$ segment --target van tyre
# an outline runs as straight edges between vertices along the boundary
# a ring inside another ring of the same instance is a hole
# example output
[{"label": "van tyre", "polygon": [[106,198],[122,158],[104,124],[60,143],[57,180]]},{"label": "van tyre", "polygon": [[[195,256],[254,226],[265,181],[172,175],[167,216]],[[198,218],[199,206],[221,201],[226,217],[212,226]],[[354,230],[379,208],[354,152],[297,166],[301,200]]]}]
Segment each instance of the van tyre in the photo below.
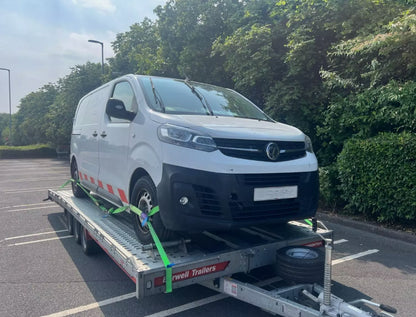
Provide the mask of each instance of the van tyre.
[{"label": "van tyre", "polygon": [[309,283],[322,282],[324,275],[324,268],[325,256],[323,251],[319,249],[303,246],[289,246],[279,249],[277,252],[276,267],[277,273],[280,277],[288,282],[301,283]]},{"label": "van tyre", "polygon": [[71,165],[71,178],[75,181],[71,183],[72,187],[72,191],[75,197],[80,198],[85,198],[87,197],[87,193],[79,186],[77,184],[79,181],[79,173],[76,161],[74,159]]},{"label": "van tyre", "polygon": [[[156,192],[156,188],[152,180],[148,176],[144,176],[137,181],[133,189],[132,198],[132,204],[137,207],[142,211],[148,214],[152,208],[158,205]],[[165,228],[160,215],[161,210],[149,219],[160,241],[166,241],[175,238],[175,233]],[[131,213],[134,219],[133,223],[136,234],[140,242],[144,244],[149,244],[154,242],[147,224],[142,228],[140,219],[138,215]]]}]

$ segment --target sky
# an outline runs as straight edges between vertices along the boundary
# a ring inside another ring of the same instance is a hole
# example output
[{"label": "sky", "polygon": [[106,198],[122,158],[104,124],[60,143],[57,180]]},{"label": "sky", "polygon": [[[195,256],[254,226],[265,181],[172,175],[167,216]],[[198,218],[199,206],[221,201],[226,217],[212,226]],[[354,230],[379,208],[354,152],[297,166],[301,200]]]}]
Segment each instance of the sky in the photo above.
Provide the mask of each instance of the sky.
[{"label": "sky", "polygon": [[[55,83],[60,79],[71,72],[71,67],[84,64],[88,61],[101,64],[101,45],[87,42],[90,38],[104,43],[104,59],[114,56],[111,46],[117,34],[129,31],[130,26],[135,23],[142,22],[145,16],[155,21],[156,17],[152,10],[159,5],[164,5],[167,0],[0,0],[0,68],[10,69],[12,114],[17,112],[20,100],[30,93],[36,91],[48,83]],[[9,113],[9,91],[8,72],[0,69],[0,113]]]}]

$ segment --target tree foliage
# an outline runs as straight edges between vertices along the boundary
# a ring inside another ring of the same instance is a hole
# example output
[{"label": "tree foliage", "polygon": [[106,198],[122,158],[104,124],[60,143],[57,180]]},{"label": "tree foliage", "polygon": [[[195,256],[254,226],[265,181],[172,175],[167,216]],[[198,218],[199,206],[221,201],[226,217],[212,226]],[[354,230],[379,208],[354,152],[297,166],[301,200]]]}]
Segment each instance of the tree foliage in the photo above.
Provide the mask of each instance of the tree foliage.
[{"label": "tree foliage", "polygon": [[[118,34],[113,44],[115,56],[109,59],[105,76],[101,76],[99,64],[76,65],[69,75],[23,98],[18,112],[13,119],[14,144],[51,142],[55,144],[68,141],[75,107],[80,97],[103,82],[126,73],[149,74],[193,79],[234,88],[254,101],[276,119],[296,126],[310,134],[323,164],[331,164],[348,138],[372,136],[378,131],[401,131],[410,125],[399,120],[395,111],[404,112],[412,102],[412,89],[416,74],[415,11],[409,1],[387,0],[247,0],[168,0],[165,5],[155,8],[156,20],[145,19],[132,25],[128,31]],[[7,125],[0,119],[3,137],[7,134]]]},{"label": "tree foliage", "polygon": [[46,117],[50,107],[53,104],[58,93],[57,87],[53,84],[49,84],[44,86],[37,91],[29,94],[22,99],[20,103],[19,110],[15,115],[13,119],[12,130],[13,144],[26,145],[41,143],[38,141],[46,139],[46,130],[49,123]]}]

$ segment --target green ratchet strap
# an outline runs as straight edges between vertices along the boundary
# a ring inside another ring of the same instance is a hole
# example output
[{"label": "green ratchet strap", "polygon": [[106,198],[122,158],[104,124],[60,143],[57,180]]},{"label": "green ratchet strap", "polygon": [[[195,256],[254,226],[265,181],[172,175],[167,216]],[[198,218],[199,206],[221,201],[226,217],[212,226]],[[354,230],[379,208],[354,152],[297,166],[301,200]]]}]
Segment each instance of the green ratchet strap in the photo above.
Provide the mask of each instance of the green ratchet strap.
[{"label": "green ratchet strap", "polygon": [[170,263],[169,259],[151,223],[148,221],[150,217],[159,212],[159,206],[153,207],[148,214],[145,213],[138,208],[132,205],[125,206],[114,209],[115,208],[106,209],[104,206],[100,205],[99,201],[92,196],[79,182],[73,179],[69,179],[59,188],[61,189],[67,185],[72,182],[79,186],[94,203],[97,206],[103,211],[109,214],[117,214],[125,211],[129,209],[134,213],[138,215],[141,222],[141,226],[143,227],[147,224],[151,235],[154,242],[164,265],[166,270],[166,288],[165,293],[169,293],[172,292],[172,266],[174,266],[174,263]]},{"label": "green ratchet strap", "polygon": [[305,222],[312,227],[313,225],[313,223],[308,219],[304,219]]},{"label": "green ratchet strap", "polygon": [[130,210],[139,216],[142,221],[142,226],[146,224],[148,227],[157,249],[160,255],[166,270],[166,288],[165,292],[168,293],[172,292],[172,267],[174,264],[170,262],[166,253],[153,227],[151,223],[147,221],[149,216],[150,217],[155,214],[159,211],[159,207],[157,206],[151,209],[148,215],[147,215],[138,208],[131,205]]}]

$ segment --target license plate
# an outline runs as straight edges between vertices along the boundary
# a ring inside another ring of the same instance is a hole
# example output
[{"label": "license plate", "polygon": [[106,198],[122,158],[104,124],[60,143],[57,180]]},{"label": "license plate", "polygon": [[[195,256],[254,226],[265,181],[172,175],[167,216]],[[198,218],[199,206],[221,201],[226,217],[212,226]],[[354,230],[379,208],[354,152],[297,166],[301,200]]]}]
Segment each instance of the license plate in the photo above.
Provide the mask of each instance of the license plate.
[{"label": "license plate", "polygon": [[255,188],[254,191],[254,201],[264,201],[271,200],[288,199],[297,198],[298,194],[298,186],[285,186],[283,187],[277,187]]}]

